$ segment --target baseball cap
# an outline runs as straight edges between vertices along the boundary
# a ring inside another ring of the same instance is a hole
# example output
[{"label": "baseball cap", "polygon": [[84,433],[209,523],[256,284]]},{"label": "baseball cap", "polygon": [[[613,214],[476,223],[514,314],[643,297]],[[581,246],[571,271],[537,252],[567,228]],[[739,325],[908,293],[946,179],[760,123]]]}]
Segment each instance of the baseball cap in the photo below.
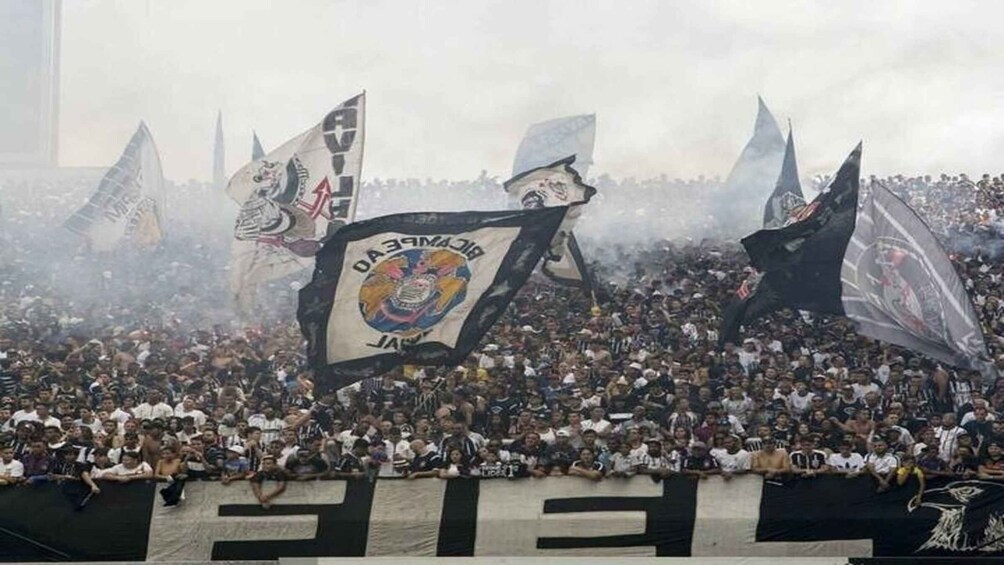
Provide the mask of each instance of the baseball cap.
[{"label": "baseball cap", "polygon": [[560,430],[556,432],[556,436],[559,437],[570,437],[570,435],[568,431],[564,430]]},{"label": "baseball cap", "polygon": [[245,452],[245,448],[239,445],[235,445],[230,447],[227,450],[236,453],[239,455],[243,455]]}]

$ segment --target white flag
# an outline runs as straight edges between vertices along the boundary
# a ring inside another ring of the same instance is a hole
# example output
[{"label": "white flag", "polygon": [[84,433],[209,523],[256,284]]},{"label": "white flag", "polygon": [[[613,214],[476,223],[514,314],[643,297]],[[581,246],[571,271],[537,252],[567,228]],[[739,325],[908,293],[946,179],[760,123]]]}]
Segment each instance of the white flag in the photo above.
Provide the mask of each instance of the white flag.
[{"label": "white flag", "polygon": [[151,134],[145,123],[141,122],[119,159],[103,177],[96,191],[85,205],[64,222],[64,227],[89,239],[94,251],[108,251],[127,240],[141,247],[155,245],[161,240],[163,228],[162,217],[164,206],[164,183],[159,156]]},{"label": "white flag", "polygon": [[365,95],[361,94],[346,101],[327,114],[319,123],[261,158],[246,165],[230,179],[226,193],[241,206],[235,228],[235,239],[232,247],[231,286],[240,303],[247,307],[257,285],[313,266],[314,255],[328,237],[341,227],[353,221],[356,208],[363,154],[365,123]]}]

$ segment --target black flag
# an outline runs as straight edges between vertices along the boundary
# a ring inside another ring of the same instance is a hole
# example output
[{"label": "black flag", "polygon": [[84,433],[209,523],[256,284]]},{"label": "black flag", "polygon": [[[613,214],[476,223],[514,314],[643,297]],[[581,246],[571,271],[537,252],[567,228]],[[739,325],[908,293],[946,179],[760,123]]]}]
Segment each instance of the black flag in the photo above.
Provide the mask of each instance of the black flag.
[{"label": "black flag", "polygon": [[781,228],[806,204],[799,180],[792,130],[790,126],[780,175],[775,186],[774,191],[765,205],[763,223],[764,228]]},{"label": "black flag", "polygon": [[[777,308],[784,307],[842,315],[840,271],[844,255],[855,225],[859,187],[861,148],[861,143],[850,154],[827,189],[800,212],[793,223],[779,229],[763,229],[741,240],[753,266],[762,277],[746,297],[731,305],[725,316],[731,323],[722,325],[721,342],[736,342],[739,327]],[[763,295],[769,289],[771,296]]]}]

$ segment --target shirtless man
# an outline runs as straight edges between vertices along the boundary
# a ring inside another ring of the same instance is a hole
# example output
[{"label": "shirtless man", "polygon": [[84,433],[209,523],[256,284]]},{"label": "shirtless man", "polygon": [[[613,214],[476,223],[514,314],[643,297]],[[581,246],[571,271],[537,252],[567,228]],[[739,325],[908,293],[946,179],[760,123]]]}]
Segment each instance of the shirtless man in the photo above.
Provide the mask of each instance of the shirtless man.
[{"label": "shirtless man", "polygon": [[789,474],[792,472],[790,459],[788,453],[782,448],[777,448],[776,441],[772,438],[763,439],[763,446],[761,451],[757,452],[753,455],[753,472],[763,474],[767,480],[773,479],[780,475]]}]

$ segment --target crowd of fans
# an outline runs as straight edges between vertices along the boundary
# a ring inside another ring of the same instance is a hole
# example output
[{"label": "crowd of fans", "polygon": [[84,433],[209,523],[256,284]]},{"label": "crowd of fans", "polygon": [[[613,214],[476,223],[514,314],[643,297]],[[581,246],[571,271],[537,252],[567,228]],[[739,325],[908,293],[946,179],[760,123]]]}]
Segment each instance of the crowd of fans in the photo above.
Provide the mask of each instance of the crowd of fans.
[{"label": "crowd of fans", "polygon": [[[596,296],[533,278],[467,361],[456,367],[407,367],[334,391],[312,378],[294,318],[295,286],[284,280],[266,288],[261,319],[249,327],[228,320],[225,266],[228,242],[217,227],[195,226],[168,235],[158,249],[92,257],[57,226],[68,206],[47,206],[37,215],[38,199],[16,198],[16,182],[0,194],[0,484],[27,488],[53,481],[79,484],[84,505],[106,482],[163,481],[165,504],[178,504],[187,480],[245,481],[258,501],[267,508],[291,480],[547,477],[551,480],[609,480],[641,474],[658,479],[679,473],[702,477],[758,473],[781,484],[829,473],[872,480],[880,493],[915,476],[1004,477],[1004,380],[943,366],[922,356],[856,335],[846,320],[784,311],[745,328],[741,343],[719,346],[717,330],[723,309],[746,274],[745,256],[736,243],[662,239],[630,248],[601,242],[584,250],[595,257]],[[975,303],[994,356],[1002,349],[1001,262],[993,248],[997,215],[1004,212],[1004,186],[999,179],[893,177],[880,180],[911,203],[943,238]],[[610,214],[644,222],[628,192]],[[485,176],[464,186],[446,184],[429,190],[501,190]],[[377,183],[382,196],[423,190],[421,183]],[[211,190],[192,182],[177,191]],[[687,188],[663,179],[667,191]]]}]

